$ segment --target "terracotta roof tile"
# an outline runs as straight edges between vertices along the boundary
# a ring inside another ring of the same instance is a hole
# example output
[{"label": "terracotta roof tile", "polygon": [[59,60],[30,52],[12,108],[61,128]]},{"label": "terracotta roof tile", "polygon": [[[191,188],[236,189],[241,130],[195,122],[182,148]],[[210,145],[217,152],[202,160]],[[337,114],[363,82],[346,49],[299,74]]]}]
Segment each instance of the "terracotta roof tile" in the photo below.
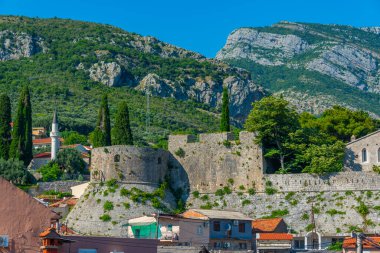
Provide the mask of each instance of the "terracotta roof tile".
[{"label": "terracotta roof tile", "polygon": [[274,232],[277,227],[283,220],[282,218],[274,218],[270,219],[259,219],[252,221],[252,227],[253,231],[260,232]]},{"label": "terracotta roof tile", "polygon": [[75,206],[78,200],[77,198],[68,198],[64,199],[60,201],[54,203],[48,206],[51,207],[59,207],[60,204],[66,204],[70,206]]},{"label": "terracotta roof tile", "polygon": [[[33,145],[51,144],[51,138],[49,137],[46,138],[36,139],[33,140]],[[61,143],[62,142],[65,140],[63,138],[59,138]]]},{"label": "terracotta roof tile", "polygon": [[32,157],[34,158],[50,158],[51,157],[51,153],[49,152],[42,152],[44,153],[37,154]]},{"label": "terracotta roof tile", "polygon": [[293,239],[293,235],[285,233],[260,233],[258,236],[257,240],[291,240]]},{"label": "terracotta roof tile", "polygon": [[[345,238],[343,242],[343,248],[356,248],[356,238],[348,237],[350,238]],[[373,246],[369,243],[364,240],[363,243],[363,248],[368,248],[366,249],[373,248],[375,247]],[[376,242],[376,243],[380,244],[380,237],[367,237],[369,238]]]}]

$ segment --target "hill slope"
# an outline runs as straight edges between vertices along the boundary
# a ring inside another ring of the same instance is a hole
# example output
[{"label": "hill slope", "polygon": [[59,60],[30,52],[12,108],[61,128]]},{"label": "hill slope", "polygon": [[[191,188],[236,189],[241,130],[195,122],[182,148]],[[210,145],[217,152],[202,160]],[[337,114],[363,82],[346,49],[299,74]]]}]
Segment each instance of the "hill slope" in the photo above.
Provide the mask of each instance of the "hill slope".
[{"label": "hill slope", "polygon": [[273,92],[282,94],[300,109],[318,113],[335,104],[340,104],[351,108],[365,110],[379,117],[380,113],[380,42],[379,27],[357,29],[349,26],[294,23],[283,21],[270,27],[248,28],[241,28],[234,31],[230,34],[225,45],[217,54],[216,58],[232,64],[232,65],[245,68],[251,72],[253,80]]},{"label": "hill slope", "polygon": [[[78,129],[82,132],[89,132],[96,122],[97,110],[101,94],[105,92],[110,93],[111,114],[120,100],[125,99],[129,104],[136,138],[142,144],[149,142],[156,142],[170,132],[177,131],[205,132],[218,130],[218,119],[215,113],[218,109],[223,85],[228,86],[231,94],[231,114],[236,122],[242,122],[250,110],[252,102],[262,97],[264,93],[263,89],[252,82],[248,72],[233,68],[224,63],[209,60],[198,54],[168,44],[151,37],[144,37],[107,25],[59,19],[34,19],[22,17],[1,16],[0,21],[0,91],[10,94],[15,108],[18,91],[21,85],[28,83],[32,89],[33,114],[35,125],[49,125],[52,110],[57,106],[65,128]],[[151,127],[147,134],[145,130],[146,112],[146,98],[144,94],[148,90],[152,95],[150,108]]]}]

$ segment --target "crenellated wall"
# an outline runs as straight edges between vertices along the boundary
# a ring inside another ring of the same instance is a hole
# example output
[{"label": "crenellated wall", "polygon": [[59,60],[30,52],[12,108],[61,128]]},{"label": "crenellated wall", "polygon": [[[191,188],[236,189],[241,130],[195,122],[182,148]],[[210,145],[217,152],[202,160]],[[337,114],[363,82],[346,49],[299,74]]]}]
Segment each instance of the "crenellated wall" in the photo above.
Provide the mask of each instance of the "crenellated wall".
[{"label": "crenellated wall", "polygon": [[[237,186],[243,185],[247,188],[255,187],[262,190],[262,180],[266,167],[262,149],[260,146],[254,143],[255,133],[244,132],[240,132],[239,140],[235,142],[233,133],[199,134],[199,141],[192,135],[170,135],[168,145],[169,151],[175,158],[172,164],[173,175],[180,166],[186,174],[191,190],[195,190],[203,192],[214,192],[218,189],[227,185],[228,179],[233,179]],[[180,178],[184,176],[178,174],[177,177]]]}]

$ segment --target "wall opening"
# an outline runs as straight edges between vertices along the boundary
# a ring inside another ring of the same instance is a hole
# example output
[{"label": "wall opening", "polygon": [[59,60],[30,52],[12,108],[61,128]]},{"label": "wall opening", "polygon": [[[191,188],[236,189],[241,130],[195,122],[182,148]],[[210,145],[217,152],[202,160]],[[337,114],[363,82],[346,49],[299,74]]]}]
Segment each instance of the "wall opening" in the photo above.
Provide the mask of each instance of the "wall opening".
[{"label": "wall opening", "polygon": [[118,154],[114,156],[114,162],[120,162],[120,155]]},{"label": "wall opening", "polygon": [[365,148],[363,149],[362,150],[362,162],[367,162],[368,160],[367,154],[367,150]]}]

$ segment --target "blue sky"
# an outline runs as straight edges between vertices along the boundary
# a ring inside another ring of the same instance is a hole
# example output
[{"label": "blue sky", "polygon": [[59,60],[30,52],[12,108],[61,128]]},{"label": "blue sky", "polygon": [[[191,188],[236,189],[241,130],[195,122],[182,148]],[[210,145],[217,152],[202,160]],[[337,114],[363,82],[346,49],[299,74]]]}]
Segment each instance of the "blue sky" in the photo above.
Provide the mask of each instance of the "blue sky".
[{"label": "blue sky", "polygon": [[152,35],[166,42],[188,49],[199,52],[209,57],[214,57],[216,53],[224,44],[228,35],[233,29],[250,26],[267,26],[282,20],[333,24],[345,24],[355,26],[380,26],[380,0],[362,0],[358,1],[348,0],[231,0],[194,0],[190,1],[172,0],[107,0],[0,0],[0,14],[7,15],[21,15],[33,17],[57,17],[111,24],[122,28],[126,30],[144,35]]}]

